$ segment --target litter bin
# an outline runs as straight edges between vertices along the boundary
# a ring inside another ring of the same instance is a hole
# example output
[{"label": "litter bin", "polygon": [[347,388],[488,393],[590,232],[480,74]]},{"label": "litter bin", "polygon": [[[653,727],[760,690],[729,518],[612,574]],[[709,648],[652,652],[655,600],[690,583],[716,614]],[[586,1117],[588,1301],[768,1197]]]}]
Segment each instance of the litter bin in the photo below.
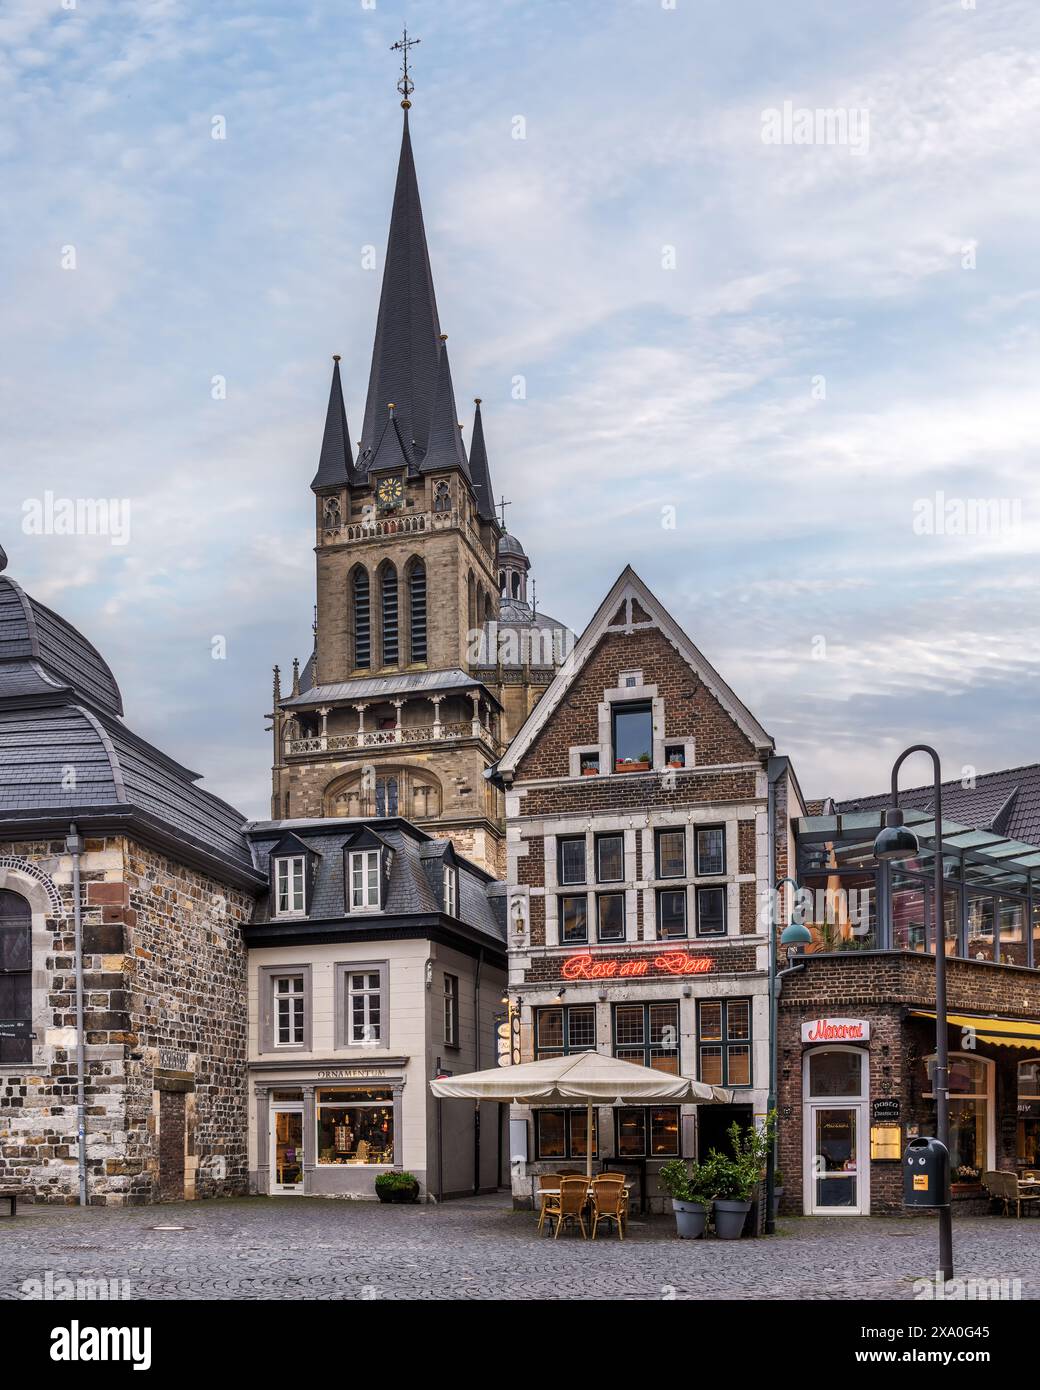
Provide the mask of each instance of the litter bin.
[{"label": "litter bin", "polygon": [[933,1137],[920,1137],[910,1141],[905,1152],[903,1162],[903,1176],[904,1204],[909,1207],[920,1208],[941,1208],[951,1204],[949,1153],[945,1145]]}]

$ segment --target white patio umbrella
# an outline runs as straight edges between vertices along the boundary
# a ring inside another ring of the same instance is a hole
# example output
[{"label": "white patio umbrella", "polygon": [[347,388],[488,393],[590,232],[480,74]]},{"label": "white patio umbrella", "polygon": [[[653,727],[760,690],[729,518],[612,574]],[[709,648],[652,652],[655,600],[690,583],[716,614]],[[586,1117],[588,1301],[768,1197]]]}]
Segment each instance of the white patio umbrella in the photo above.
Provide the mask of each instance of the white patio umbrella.
[{"label": "white patio umbrella", "polygon": [[592,1177],[593,1109],[595,1104],[629,1104],[639,1102],[718,1104],[733,1103],[732,1091],[594,1052],[584,1052],[430,1081],[431,1090],[436,1097],[507,1102],[522,1104],[585,1101],[587,1109],[587,1176]]}]

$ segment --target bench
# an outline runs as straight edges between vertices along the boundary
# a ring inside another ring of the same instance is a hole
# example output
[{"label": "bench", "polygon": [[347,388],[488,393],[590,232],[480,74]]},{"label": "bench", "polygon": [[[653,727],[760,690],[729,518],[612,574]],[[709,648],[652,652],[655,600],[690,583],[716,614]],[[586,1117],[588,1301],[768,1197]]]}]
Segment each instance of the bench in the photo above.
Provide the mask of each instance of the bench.
[{"label": "bench", "polygon": [[0,1188],[0,1203],[6,1202],[8,1205],[7,1216],[12,1217],[16,1216],[17,1201],[19,1197],[23,1195],[21,1188]]}]

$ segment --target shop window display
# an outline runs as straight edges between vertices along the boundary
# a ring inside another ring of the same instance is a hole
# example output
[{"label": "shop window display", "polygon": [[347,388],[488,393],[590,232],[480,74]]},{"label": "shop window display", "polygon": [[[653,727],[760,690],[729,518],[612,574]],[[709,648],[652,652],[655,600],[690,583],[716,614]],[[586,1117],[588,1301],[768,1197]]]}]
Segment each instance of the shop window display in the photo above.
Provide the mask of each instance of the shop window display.
[{"label": "shop window display", "polygon": [[[983,1173],[992,1166],[989,1160],[990,1130],[992,1119],[992,1065],[983,1059],[955,1053],[949,1057],[949,1092],[950,1164],[954,1180],[972,1182],[980,1179]],[[926,1100],[934,1101],[933,1083],[935,1060],[934,1056],[926,1058],[927,1078]]]},{"label": "shop window display", "polygon": [[319,1089],[317,1100],[318,1164],[392,1164],[394,1160],[394,1123],[392,1091],[388,1088],[353,1088],[349,1090]]}]

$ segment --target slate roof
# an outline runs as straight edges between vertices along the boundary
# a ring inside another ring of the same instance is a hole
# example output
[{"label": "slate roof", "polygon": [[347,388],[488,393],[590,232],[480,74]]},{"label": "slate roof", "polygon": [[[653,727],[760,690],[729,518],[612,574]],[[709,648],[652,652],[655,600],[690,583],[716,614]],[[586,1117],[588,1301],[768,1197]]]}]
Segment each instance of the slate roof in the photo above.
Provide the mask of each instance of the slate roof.
[{"label": "slate roof", "polygon": [[447,355],[443,345],[406,111],[384,268],[357,470],[362,474],[403,463],[420,470],[456,464],[469,473],[458,430]]},{"label": "slate roof", "polygon": [[[443,886],[441,868],[445,854],[451,856],[457,866],[459,887],[458,921],[501,951],[506,945],[504,908],[493,906],[494,899],[504,896],[504,886],[457,854],[449,840],[429,836],[403,819],[328,818],[321,820],[287,820],[250,823],[246,828],[257,870],[269,881],[271,853],[288,830],[317,855],[308,921],[344,920],[347,926],[373,925],[388,916],[427,916],[443,914]],[[347,914],[345,910],[344,849],[360,827],[368,828],[394,849],[385,910],[381,913]],[[262,894],[255,907],[254,924],[271,923],[269,894]],[[288,919],[287,928],[301,919]]]},{"label": "slate roof", "polygon": [[6,575],[0,575],[0,833],[12,834],[14,827],[64,829],[73,818],[84,827],[120,824],[131,834],[134,826],[217,872],[230,869],[238,881],[254,882],[252,860],[242,832],[244,817],[234,808],[198,786],[198,777],[123,725],[121,697],[112,673],[95,648],[70,624],[34,600]]},{"label": "slate roof", "polygon": [[[944,819],[981,830],[991,830],[1007,838],[1040,846],[1040,763],[978,775],[974,787],[965,788],[959,779],[942,783]],[[925,811],[932,810],[933,788],[929,786],[900,790],[899,802],[903,808]],[[838,802],[837,809],[843,812],[882,809],[891,803],[890,792]]]},{"label": "slate roof", "polygon": [[117,715],[122,715],[122,703],[119,689],[110,668],[90,642],[70,624],[51,610],[32,598],[7,574],[0,576],[0,661],[6,662],[33,659],[62,684],[73,688],[89,703]]},{"label": "slate roof", "polygon": [[[450,670],[404,673],[383,677],[360,678],[348,681],[304,688],[301,675],[301,694],[281,701],[282,708],[317,705],[352,699],[376,700],[398,695],[421,694],[431,691],[454,691],[483,687],[480,681],[456,668]],[[309,661],[306,671],[312,667]]]},{"label": "slate roof", "polygon": [[469,451],[469,466],[471,479],[477,502],[479,516],[486,521],[497,522],[492,485],[482,422],[481,402],[478,397],[475,401],[475,415]]},{"label": "slate roof", "polygon": [[342,487],[352,480],[353,470],[353,459],[340,373],[340,359],[337,355],[334,360],[331,388],[318,468],[311,485],[312,491]]},{"label": "slate roof", "polygon": [[499,539],[497,550],[499,556],[513,555],[524,559],[528,558],[521,542],[514,536],[505,531]]}]

